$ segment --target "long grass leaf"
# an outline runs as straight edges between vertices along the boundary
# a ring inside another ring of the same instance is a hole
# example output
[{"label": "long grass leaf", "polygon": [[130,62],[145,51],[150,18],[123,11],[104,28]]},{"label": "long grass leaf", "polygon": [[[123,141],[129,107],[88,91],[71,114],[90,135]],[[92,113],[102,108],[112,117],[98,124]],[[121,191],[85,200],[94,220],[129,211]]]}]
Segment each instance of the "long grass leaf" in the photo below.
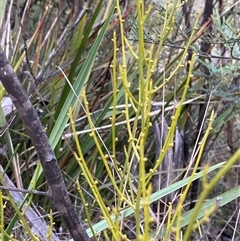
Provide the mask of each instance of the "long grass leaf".
[{"label": "long grass leaf", "polygon": [[[76,93],[81,94],[82,91],[90,75],[93,64],[97,53],[101,43],[103,39],[110,21],[110,20],[115,8],[115,6],[113,6],[110,12],[108,17],[105,22],[99,34],[90,51],[89,52],[88,56],[81,69],[78,75],[74,84],[73,83],[73,88],[76,92]],[[69,119],[67,113],[70,106],[74,107],[77,101],[77,97],[74,94],[74,93],[70,92],[66,100],[56,121],[49,138],[50,143],[53,149],[54,148],[55,148],[57,144],[61,137],[65,127]]]},{"label": "long grass leaf", "polygon": [[[152,194],[150,198],[150,203],[152,203],[160,199],[177,190],[181,188],[182,187],[187,185],[191,177],[188,177],[169,186],[157,192]],[[92,229],[97,233],[101,232],[102,231],[107,228],[108,228],[108,224],[107,224],[106,220],[103,220],[98,223],[92,226]],[[127,217],[134,213],[134,210],[130,207],[129,207],[120,212],[119,214],[119,218]],[[208,170],[208,174],[209,173],[221,167],[226,163],[224,162],[223,162],[209,168]],[[193,180],[196,180],[200,178],[207,173],[204,170],[195,175]],[[93,236],[91,229],[87,229],[87,232],[90,238],[91,237]],[[116,217],[117,216],[113,215],[112,218],[115,219]],[[142,209],[142,204],[141,207]]]}]

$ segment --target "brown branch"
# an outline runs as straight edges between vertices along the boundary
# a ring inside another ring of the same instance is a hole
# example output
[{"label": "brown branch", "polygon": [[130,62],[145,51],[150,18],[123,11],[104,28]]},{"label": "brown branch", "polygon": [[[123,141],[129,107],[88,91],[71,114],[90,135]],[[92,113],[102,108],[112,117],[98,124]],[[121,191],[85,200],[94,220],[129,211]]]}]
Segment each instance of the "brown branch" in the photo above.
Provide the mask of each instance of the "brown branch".
[{"label": "brown branch", "polygon": [[18,79],[17,75],[14,72],[12,67],[6,57],[6,56],[1,47],[0,48],[0,80],[8,93],[14,104],[18,113],[22,120],[28,134],[34,146],[42,166],[47,181],[49,185],[49,195],[56,208],[57,208],[74,240],[79,241],[85,241],[90,240],[78,217],[67,191],[64,181],[54,153],[50,145],[46,134],[41,123],[37,113]]},{"label": "brown branch", "polygon": [[[202,17],[202,23],[203,27],[206,23],[210,23],[208,27],[208,33],[211,33],[212,29],[212,22],[211,17],[213,13],[214,3],[213,5],[213,0],[205,0],[205,5]],[[205,103],[199,105],[199,109],[197,125],[196,130],[195,142],[197,141],[199,137],[202,138],[203,134],[203,130],[201,130],[201,127],[204,120],[204,116],[209,98],[210,98],[208,93],[206,96]],[[191,188],[191,202],[189,208],[189,210],[193,209],[195,206],[198,195],[199,184],[199,180],[198,179],[194,181],[193,182]],[[208,42],[203,39],[201,43],[201,52],[209,54],[211,54],[211,43]],[[208,76],[210,75],[209,70],[206,66],[202,66],[200,70],[206,75],[204,76]],[[205,83],[204,88],[208,89],[209,85],[206,80],[207,85]],[[203,160],[203,158],[202,157],[198,166],[200,166]],[[210,61],[212,60],[208,58],[209,62]]]}]

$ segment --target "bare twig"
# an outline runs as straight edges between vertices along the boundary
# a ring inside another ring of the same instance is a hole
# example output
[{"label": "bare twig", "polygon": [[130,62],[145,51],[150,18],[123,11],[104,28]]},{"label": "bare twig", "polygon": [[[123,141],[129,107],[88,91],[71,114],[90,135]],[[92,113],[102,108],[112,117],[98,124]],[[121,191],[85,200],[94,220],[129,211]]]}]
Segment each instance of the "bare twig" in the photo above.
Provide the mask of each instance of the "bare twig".
[{"label": "bare twig", "polygon": [[44,195],[48,196],[48,193],[46,192],[39,191],[33,190],[29,190],[17,188],[13,187],[3,186],[0,185],[0,189],[3,190],[18,192],[22,193],[26,193],[40,195]]},{"label": "bare twig", "polygon": [[75,21],[69,30],[57,45],[58,45],[56,49],[51,55],[47,61],[45,65],[42,69],[40,73],[38,75],[36,79],[36,84],[42,82],[44,79],[44,75],[49,66],[52,62],[53,59],[62,47],[66,41],[67,39],[75,28],[86,12],[87,8],[86,9],[87,4],[88,3],[84,1],[83,7],[79,14],[78,15]]}]

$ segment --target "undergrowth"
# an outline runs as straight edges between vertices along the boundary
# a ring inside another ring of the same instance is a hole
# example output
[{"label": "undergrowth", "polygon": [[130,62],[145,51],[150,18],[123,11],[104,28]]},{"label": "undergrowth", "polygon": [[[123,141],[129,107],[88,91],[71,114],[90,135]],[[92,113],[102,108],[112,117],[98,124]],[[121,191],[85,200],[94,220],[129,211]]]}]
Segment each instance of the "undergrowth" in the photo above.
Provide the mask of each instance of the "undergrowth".
[{"label": "undergrowth", "polygon": [[[139,1],[104,1],[100,0],[76,5],[63,1],[50,1],[46,3],[39,1],[1,1],[0,14],[1,32],[1,45],[36,109],[54,150],[72,201],[83,220],[89,237],[98,240],[221,240],[225,237],[234,240],[240,240],[239,225],[239,162],[240,154],[239,143],[235,142],[238,137],[239,86],[238,82],[239,62],[238,34],[236,29],[238,4],[229,3],[225,5],[218,1],[213,6],[213,13],[206,23],[202,21],[204,8],[196,12],[191,4],[195,1],[173,1],[160,4]],[[1,85],[0,156],[1,160],[0,225],[1,240],[37,240],[31,221],[32,216],[25,216],[28,209],[33,208],[49,232],[46,240],[71,239],[57,211],[47,197],[48,186],[43,175],[36,153],[11,102],[7,102],[11,112],[6,113],[6,102],[7,94]],[[210,44],[210,49],[204,51],[203,44]],[[23,195],[16,197],[16,186]],[[190,11],[186,15],[185,7]],[[192,188],[197,183],[197,189]]]}]

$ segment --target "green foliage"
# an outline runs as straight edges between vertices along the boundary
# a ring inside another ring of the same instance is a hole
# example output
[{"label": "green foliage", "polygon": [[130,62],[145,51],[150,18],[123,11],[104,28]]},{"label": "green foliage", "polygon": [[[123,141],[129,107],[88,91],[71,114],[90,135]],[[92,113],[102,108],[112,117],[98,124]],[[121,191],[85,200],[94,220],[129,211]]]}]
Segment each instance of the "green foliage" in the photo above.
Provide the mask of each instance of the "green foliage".
[{"label": "green foliage", "polygon": [[[214,12],[213,21],[214,29],[210,32],[207,25],[200,24],[201,12],[192,12],[190,28],[185,27],[181,4],[176,0],[164,5],[149,4],[136,0],[124,5],[124,1],[106,1],[98,0],[82,5],[83,13],[79,22],[73,7],[66,1],[47,3],[37,1],[36,5],[24,6],[22,0],[14,6],[5,4],[7,15],[11,17],[11,22],[3,21],[4,25],[12,34],[2,34],[2,45],[13,66],[36,108],[56,155],[70,194],[80,216],[84,216],[89,236],[101,240],[187,240],[206,237],[206,222],[214,229],[214,218],[220,219],[219,209],[224,213],[226,205],[234,205],[240,195],[238,181],[227,181],[229,170],[237,177],[240,153],[237,147],[229,145],[231,140],[230,132],[224,125],[234,128],[233,117],[239,120],[236,114],[239,109],[238,86],[239,62],[237,58],[239,53],[237,44],[238,36],[234,28],[235,14],[224,15],[224,22],[218,11]],[[6,132],[1,138],[1,143],[7,150],[7,155],[0,155],[6,174],[11,176],[17,187],[46,192],[48,188],[35,152],[18,116],[11,120],[13,113],[8,116],[1,115],[1,126]],[[31,207],[37,204],[44,220],[51,223],[48,232],[50,241],[54,222],[59,223],[59,217],[49,200],[43,196],[26,194],[21,203],[15,203],[14,199],[8,191],[1,191],[0,196],[0,215],[1,237],[5,240],[19,239],[19,235],[11,239],[18,224],[24,228],[20,237],[36,239],[25,218],[23,207]],[[184,156],[168,158],[169,153],[173,153],[176,145],[176,129],[184,139],[186,133],[190,134],[189,142],[190,156],[183,167]],[[232,153],[217,161],[218,156],[222,156],[221,151],[214,149],[219,138],[230,146]],[[162,120],[159,125],[162,132],[166,122],[166,135],[159,148],[156,143],[157,134],[153,127],[156,120]],[[191,200],[190,192],[192,183],[198,179],[201,183],[197,200]],[[202,103],[206,103],[199,134],[196,134],[199,112],[199,107]],[[163,188],[158,191],[156,179],[164,175],[169,179]],[[212,52],[206,53],[201,50],[201,41],[212,43]],[[6,221],[5,202],[15,215],[11,222]],[[217,190],[224,177],[229,190]],[[176,160],[180,166],[177,170],[168,168]],[[227,58],[220,59],[224,44]],[[196,202],[195,208],[189,210],[189,202]],[[160,106],[157,111],[153,111],[152,105]],[[235,237],[240,237],[235,224]],[[1,100],[5,93],[1,86]],[[1,184],[4,185],[1,173]]]}]

